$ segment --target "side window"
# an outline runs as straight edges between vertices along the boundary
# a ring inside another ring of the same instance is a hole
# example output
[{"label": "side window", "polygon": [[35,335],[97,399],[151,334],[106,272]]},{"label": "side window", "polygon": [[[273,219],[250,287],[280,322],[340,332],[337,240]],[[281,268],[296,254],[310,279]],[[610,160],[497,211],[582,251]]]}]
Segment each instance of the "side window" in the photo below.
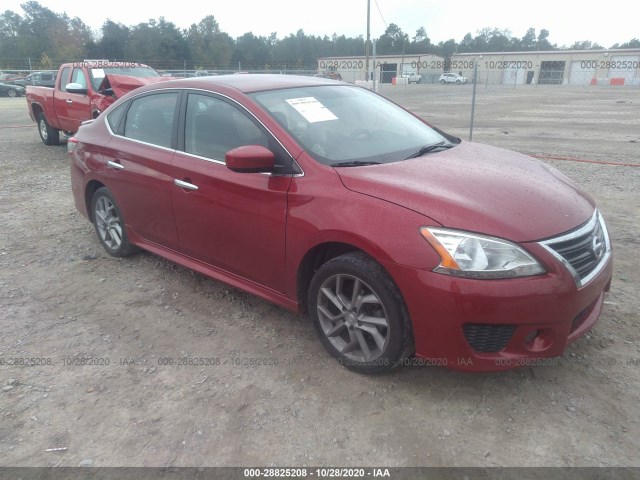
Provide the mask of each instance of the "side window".
[{"label": "side window", "polygon": [[71,67],[65,67],[62,71],[61,77],[60,88],[61,91],[66,92],[66,85],[71,82],[69,82],[71,69],[69,68]]},{"label": "side window", "polygon": [[119,134],[118,126],[120,125],[122,119],[127,107],[128,103],[129,102],[125,102],[117,107],[107,115],[107,121],[111,129],[114,133]]},{"label": "side window", "polygon": [[155,94],[145,96],[132,101],[125,120],[124,132],[124,136],[133,139],[164,147],[171,148],[174,116],[178,93],[173,92],[169,93]]},{"label": "side window", "polygon": [[87,82],[86,77],[82,69],[76,68],[73,72],[71,83],[76,83],[80,84],[83,88],[87,88]]},{"label": "side window", "polygon": [[189,94],[187,102],[185,128],[185,152],[220,161],[224,161],[226,152],[237,147],[247,145],[261,145],[269,148],[269,138],[247,115],[236,107],[222,100],[209,96],[197,94]]}]

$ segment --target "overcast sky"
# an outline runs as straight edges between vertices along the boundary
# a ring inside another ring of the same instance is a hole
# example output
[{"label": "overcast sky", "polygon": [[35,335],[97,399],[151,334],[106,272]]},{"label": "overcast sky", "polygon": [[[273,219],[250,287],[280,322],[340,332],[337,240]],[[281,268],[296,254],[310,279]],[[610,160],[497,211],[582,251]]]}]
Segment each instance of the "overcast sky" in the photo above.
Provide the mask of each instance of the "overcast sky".
[{"label": "overcast sky", "polygon": [[[382,35],[388,23],[395,23],[412,37],[422,25],[433,43],[453,38],[459,42],[468,31],[475,35],[477,30],[487,27],[509,29],[514,36],[522,37],[530,26],[538,32],[544,27],[550,31],[550,41],[559,45],[571,45],[574,41],[590,40],[606,47],[640,37],[640,27],[637,12],[628,11],[628,3],[593,3],[585,1],[538,0],[525,2],[486,0],[378,0],[371,0],[371,25],[373,38]],[[366,34],[366,0],[218,0],[199,2],[154,2],[151,8],[149,3],[139,3],[129,0],[85,1],[39,0],[41,4],[58,13],[65,11],[70,17],[77,16],[97,31],[107,18],[129,26],[162,16],[184,29],[208,15],[214,15],[223,30],[235,38],[249,31],[257,35],[268,35],[272,32],[277,32],[279,39],[302,28],[308,34],[357,36]],[[2,10],[8,9],[21,14],[20,4],[25,0],[3,0]]]}]

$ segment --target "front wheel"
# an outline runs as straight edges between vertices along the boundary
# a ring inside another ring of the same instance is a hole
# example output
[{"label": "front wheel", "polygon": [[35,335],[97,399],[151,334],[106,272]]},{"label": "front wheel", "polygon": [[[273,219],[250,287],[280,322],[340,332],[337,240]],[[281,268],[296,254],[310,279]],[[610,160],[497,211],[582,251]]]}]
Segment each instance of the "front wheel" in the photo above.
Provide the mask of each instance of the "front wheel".
[{"label": "front wheel", "polygon": [[324,347],[346,367],[360,373],[380,373],[390,370],[413,352],[411,329],[399,291],[382,267],[367,255],[360,253],[349,253],[330,260],[318,269],[312,281],[308,295],[309,311]]},{"label": "front wheel", "polygon": [[447,82],[444,80],[440,80],[441,85],[442,84],[445,84]]},{"label": "front wheel", "polygon": [[15,90],[8,90],[7,95],[10,97],[14,98],[18,96],[18,92]]},{"label": "front wheel", "polygon": [[49,125],[43,112],[38,115],[38,128],[40,136],[42,140],[45,145],[59,145],[59,130],[54,128]]},{"label": "front wheel", "polygon": [[129,242],[126,233],[124,220],[113,196],[106,187],[101,187],[94,193],[92,201],[92,215],[97,235],[100,242],[108,253],[115,257],[124,257],[136,252],[137,248]]}]

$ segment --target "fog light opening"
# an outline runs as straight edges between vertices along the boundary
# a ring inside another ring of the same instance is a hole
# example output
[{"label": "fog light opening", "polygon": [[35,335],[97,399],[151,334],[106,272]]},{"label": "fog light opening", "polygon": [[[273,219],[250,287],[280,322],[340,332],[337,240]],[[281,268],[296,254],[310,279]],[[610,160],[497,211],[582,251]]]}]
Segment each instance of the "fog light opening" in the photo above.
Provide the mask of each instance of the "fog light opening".
[{"label": "fog light opening", "polygon": [[538,336],[539,332],[537,329],[531,332],[526,336],[524,340],[525,346],[530,347],[533,343],[535,339]]},{"label": "fog light opening", "polygon": [[548,349],[552,345],[553,341],[553,334],[550,330],[544,329],[537,329],[528,333],[524,339],[523,342],[526,349],[532,352],[541,352]]}]

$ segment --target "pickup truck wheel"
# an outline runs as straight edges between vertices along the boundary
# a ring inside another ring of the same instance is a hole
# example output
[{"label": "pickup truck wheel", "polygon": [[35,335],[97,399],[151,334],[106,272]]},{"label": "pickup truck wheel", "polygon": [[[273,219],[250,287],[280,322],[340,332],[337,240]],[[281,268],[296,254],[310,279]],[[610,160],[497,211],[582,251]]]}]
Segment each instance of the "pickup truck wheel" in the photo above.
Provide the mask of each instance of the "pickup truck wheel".
[{"label": "pickup truck wheel", "polygon": [[54,128],[49,125],[43,112],[41,112],[38,117],[38,129],[42,140],[45,145],[59,145],[59,130]]}]

